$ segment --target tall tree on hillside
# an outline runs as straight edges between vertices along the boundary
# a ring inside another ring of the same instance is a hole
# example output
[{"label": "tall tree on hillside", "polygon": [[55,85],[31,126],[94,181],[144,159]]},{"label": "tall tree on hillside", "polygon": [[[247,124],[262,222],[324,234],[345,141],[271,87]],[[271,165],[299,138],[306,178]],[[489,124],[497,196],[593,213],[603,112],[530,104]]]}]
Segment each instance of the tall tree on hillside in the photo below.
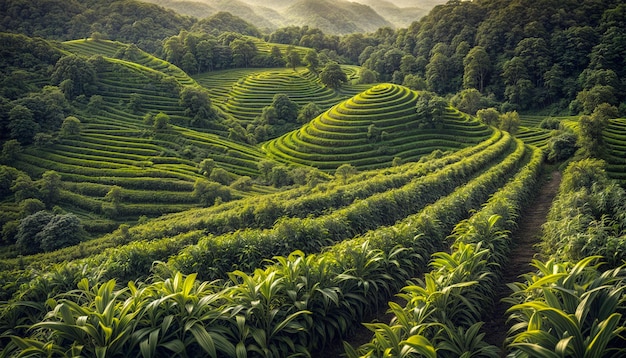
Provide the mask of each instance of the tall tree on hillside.
[{"label": "tall tree on hillside", "polygon": [[54,84],[62,84],[61,87],[67,97],[71,100],[81,94],[90,95],[96,80],[96,73],[93,65],[87,60],[76,55],[70,55],[60,58],[55,65],[51,78]]},{"label": "tall tree on hillside", "polygon": [[285,94],[277,93],[273,98],[272,106],[276,109],[276,113],[279,119],[289,123],[295,123],[298,116],[298,105],[293,101]]},{"label": "tall tree on hillside", "polygon": [[340,87],[343,83],[348,81],[347,75],[345,73],[341,68],[340,65],[335,62],[329,62],[322,71],[319,76],[321,83],[328,87],[335,89]]},{"label": "tall tree on hillside", "polygon": [[231,42],[229,46],[232,51],[233,60],[235,67],[248,67],[251,60],[256,55],[257,49],[255,44],[251,40],[243,39],[236,39]]},{"label": "tall tree on hillside", "polygon": [[313,49],[310,49],[306,54],[304,60],[307,65],[308,69],[313,72],[317,72],[317,69],[320,64],[320,63],[317,51]]},{"label": "tall tree on hillside", "polygon": [[286,55],[286,60],[287,66],[292,68],[295,72],[296,67],[300,66],[302,65],[302,61],[299,54],[297,52],[293,46],[289,46],[287,50]]},{"label": "tall tree on hillside", "polygon": [[480,46],[476,46],[470,50],[463,60],[464,68],[463,84],[464,88],[476,88],[482,93],[487,80],[487,77],[491,70],[491,63],[489,56],[484,48]]},{"label": "tall tree on hillside", "polygon": [[579,132],[579,139],[578,144],[584,151],[586,155],[596,157],[601,157],[604,148],[603,132],[608,125],[609,119],[617,117],[618,112],[617,108],[606,103],[598,105],[591,115],[592,116],[584,115],[579,118],[579,124],[578,128]]},{"label": "tall tree on hillside", "polygon": [[22,144],[32,144],[33,138],[39,129],[39,125],[34,121],[32,112],[27,108],[21,105],[16,105],[10,110],[8,115],[9,119],[8,127],[12,138],[17,140]]}]

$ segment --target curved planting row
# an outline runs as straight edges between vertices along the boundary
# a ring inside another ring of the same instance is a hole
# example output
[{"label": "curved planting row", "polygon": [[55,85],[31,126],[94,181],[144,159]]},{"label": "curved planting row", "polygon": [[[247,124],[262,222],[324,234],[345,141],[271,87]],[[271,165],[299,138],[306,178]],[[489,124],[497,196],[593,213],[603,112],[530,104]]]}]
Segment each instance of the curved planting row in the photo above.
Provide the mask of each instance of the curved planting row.
[{"label": "curved planting row", "polygon": [[223,108],[238,119],[244,121],[252,121],[261,114],[263,108],[272,104],[273,96],[278,93],[286,94],[292,100],[301,106],[312,101],[323,107],[327,107],[337,102],[336,94],[335,92],[304,76],[301,72],[297,72],[290,69],[268,70],[249,75],[234,84],[223,104]]},{"label": "curved planting row", "polygon": [[264,149],[272,157],[285,161],[295,162],[316,167],[325,170],[335,169],[342,164],[349,163],[358,168],[374,168],[388,165],[394,158],[399,156],[406,160],[416,160],[435,149],[454,150],[480,142],[492,134],[492,129],[466,117],[452,108],[447,108],[443,120],[442,129],[424,129],[419,127],[419,119],[415,110],[418,94],[402,86],[387,84],[375,86],[331,108],[300,129],[289,133],[265,144]]},{"label": "curved planting row", "polygon": [[[63,42],[65,48],[74,53],[85,56],[101,55],[106,57],[113,58],[118,54],[120,50],[126,50],[131,46],[123,43],[106,40],[83,39]],[[130,60],[138,64],[160,72],[175,79],[180,83],[186,85],[192,85],[196,82],[179,68],[172,64],[147,53],[137,48],[135,48]]]},{"label": "curved planting row", "polygon": [[[27,147],[15,165],[35,178],[40,177],[45,171],[54,170],[60,175],[62,183],[61,194],[58,204],[80,215],[87,227],[92,227],[90,221],[111,220],[105,229],[101,224],[99,229],[109,231],[116,226],[113,220],[135,220],[142,215],[156,216],[197,207],[199,202],[193,195],[194,182],[204,177],[198,172],[197,166],[200,161],[209,157],[213,158],[217,166],[235,175],[257,176],[258,161],[265,156],[255,147],[229,141],[218,135],[196,131],[171,125],[165,130],[155,131],[153,126],[143,123],[144,113],[167,113],[173,121],[184,116],[184,108],[180,107],[178,95],[169,91],[167,85],[159,80],[166,75],[151,68],[121,60],[106,60],[99,65],[95,95],[102,96],[103,102],[96,108],[91,108],[76,115],[81,120],[81,130],[79,135],[63,137],[43,150],[39,147]],[[106,42],[86,41],[74,46],[84,49],[94,47],[94,51],[105,45],[115,49],[119,44]],[[105,197],[114,186],[119,186],[121,191],[120,199],[114,203]],[[131,101],[138,95],[138,104],[132,108]],[[234,196],[247,194],[233,190]],[[222,128],[219,133],[226,135],[226,131]]]},{"label": "curved planting row", "polygon": [[497,294],[495,290],[501,272],[505,267],[510,249],[510,233],[516,226],[516,220],[521,209],[527,204],[539,174],[542,160],[542,152],[534,148],[531,161],[515,175],[514,179],[497,191],[479,212],[456,226],[453,232],[452,253],[438,252],[431,256],[430,264],[432,271],[426,274],[423,280],[419,279],[404,287],[399,295],[406,303],[404,307],[392,301],[388,304],[394,316],[389,324],[381,323],[365,324],[374,334],[372,341],[363,345],[356,350],[345,344],[348,357],[418,354],[430,357],[454,357],[467,356],[500,357],[499,348],[486,343],[480,330]]},{"label": "curved planting row", "polygon": [[[77,259],[101,252],[107,248],[142,240],[156,240],[196,230],[217,235],[245,228],[270,228],[280,217],[316,217],[331,210],[336,210],[352,204],[355,200],[367,198],[375,194],[402,187],[416,179],[442,169],[465,158],[474,156],[502,140],[502,132],[496,131],[490,139],[479,144],[445,156],[418,163],[410,163],[387,169],[384,173],[374,172],[364,172],[350,178],[349,183],[340,184],[339,180],[312,188],[302,187],[265,196],[261,199],[254,197],[231,202],[214,207],[191,210],[152,220],[147,224],[136,226],[123,233],[119,231],[81,244],[81,249],[79,253],[73,248],[66,248],[51,254],[23,257],[19,260],[23,264],[34,264],[44,266],[63,261]],[[95,197],[104,197],[110,188],[108,185],[83,183],[70,184],[66,182],[66,187],[74,192],[80,188],[81,193]],[[149,192],[125,190],[125,196],[132,194],[134,198],[141,198],[145,195],[159,195],[151,200],[160,202],[176,193],[156,192]],[[76,195],[74,199],[67,191],[64,195],[83,206],[90,205],[99,208],[100,202]],[[2,267],[14,267],[18,264],[17,259],[1,261]],[[124,162],[128,159],[116,159]]]},{"label": "curved planting row", "polygon": [[[485,151],[448,166],[437,172],[418,179],[402,188],[375,195],[328,215],[313,218],[280,220],[272,229],[240,231],[218,237],[209,236],[202,238],[202,231],[195,231],[151,242],[138,242],[112,249],[83,261],[91,267],[98,267],[99,274],[126,280],[145,275],[149,271],[153,261],[163,260],[181,250],[170,262],[174,267],[197,271],[204,277],[224,277],[226,273],[234,268],[253,269],[265,259],[277,254],[285,254],[295,249],[317,250],[325,244],[342,240],[382,225],[388,225],[435,200],[473,176],[473,172],[507,157],[487,172],[510,173],[525,162],[524,147],[507,137],[507,141],[500,141]],[[478,195],[489,195],[489,186],[505,180],[508,175],[501,175],[495,182],[492,174],[482,174],[478,182],[485,186],[479,189],[472,186]],[[464,204],[456,209],[469,210],[468,204]],[[455,216],[441,218],[446,221],[454,220]],[[198,238],[199,244],[187,246]],[[511,149],[516,149],[509,155]],[[489,185],[484,181],[489,179]]]},{"label": "curved planting row", "polygon": [[[244,356],[261,350],[283,356],[299,352],[308,355],[323,348],[327,343],[344,336],[369,312],[374,310],[402,286],[407,278],[423,271],[425,257],[444,245],[446,236],[457,222],[468,216],[469,210],[478,208],[519,169],[529,163],[531,155],[519,141],[515,141],[515,151],[496,164],[480,164],[485,171],[422,210],[388,228],[382,227],[357,238],[344,241],[328,249],[324,254],[306,256],[298,253],[286,258],[276,257],[276,264],[264,270],[258,269],[252,274],[237,271],[229,275],[229,283],[226,287],[207,284],[198,285],[195,274],[186,278],[177,273],[164,281],[158,279],[136,291],[133,286],[115,292],[113,282],[91,288],[87,280],[83,280],[77,292],[85,299],[76,305],[71,305],[72,294],[62,297],[56,312],[66,312],[62,317],[51,314],[45,322],[58,321],[68,325],[75,316],[86,316],[97,332],[109,326],[92,310],[90,303],[106,296],[110,307],[123,307],[115,302],[137,302],[125,311],[114,309],[109,314],[120,319],[128,313],[134,317],[122,332],[114,329],[111,335],[128,334],[132,339],[125,340],[120,347],[107,347],[112,355],[119,349],[130,355],[140,351],[150,356],[148,347],[172,347],[172,339],[184,340],[179,349],[189,354],[204,354],[210,356]],[[59,349],[55,342],[61,332],[52,324],[42,323],[34,328],[53,328],[43,335],[33,336],[34,340],[15,338],[13,348],[37,347],[37,341],[50,343],[50,349]],[[458,175],[476,164],[469,158],[440,171],[439,175]],[[258,247],[272,246],[278,249],[270,237],[259,240]],[[89,355],[95,346],[82,343],[82,354]],[[169,315],[178,321],[162,326],[162,319]],[[80,344],[76,337],[66,336],[66,342]],[[15,337],[24,336],[20,329],[12,328]],[[82,265],[69,264],[67,270],[76,269]],[[167,308],[176,309],[172,304],[182,309],[175,314]],[[292,241],[280,240],[285,244],[297,244]],[[88,270],[82,273],[94,279]],[[94,293],[85,295],[79,293],[88,291]],[[48,310],[42,307],[41,315]],[[93,338],[83,336],[88,342]],[[136,250],[133,257],[141,254]]]},{"label": "curved planting row", "polygon": [[611,177],[619,181],[622,186],[626,186],[626,119],[614,119],[609,121],[609,124],[603,133],[603,138],[606,146],[607,152],[604,158],[607,162],[607,166],[606,170]]},{"label": "curved planting row", "polygon": [[557,355],[571,357],[620,357],[626,354],[626,342],[623,332],[626,321],[623,313],[626,308],[624,297],[626,290],[626,274],[624,242],[624,227],[616,224],[626,214],[626,191],[609,178],[602,168],[605,163],[596,159],[585,159],[570,163],[564,172],[558,194],[551,207],[542,237],[543,255],[547,261],[532,260],[533,271],[523,275],[523,280],[510,286],[514,292],[506,299],[512,305],[507,312],[512,325],[508,338],[510,356],[523,357],[549,357]]}]

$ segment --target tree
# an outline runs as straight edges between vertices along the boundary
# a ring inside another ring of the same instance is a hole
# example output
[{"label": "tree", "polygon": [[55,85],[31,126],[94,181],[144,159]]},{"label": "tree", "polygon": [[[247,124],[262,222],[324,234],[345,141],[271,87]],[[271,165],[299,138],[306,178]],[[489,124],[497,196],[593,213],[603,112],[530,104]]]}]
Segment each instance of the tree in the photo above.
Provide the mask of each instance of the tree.
[{"label": "tree", "polygon": [[129,102],[127,106],[128,109],[135,114],[140,113],[144,104],[143,96],[137,93],[133,93],[129,95]]},{"label": "tree", "polygon": [[37,184],[43,200],[49,208],[50,207],[59,200],[60,196],[61,186],[62,186],[61,177],[56,171],[50,170],[42,174],[42,179],[38,180]]},{"label": "tree", "polygon": [[199,165],[199,172],[206,177],[210,177],[211,173],[215,167],[215,162],[212,158],[209,158],[202,160]]},{"label": "tree", "polygon": [[209,176],[210,180],[224,185],[228,185],[233,181],[232,174],[225,170],[225,169],[217,167],[212,170],[210,175]]},{"label": "tree", "polygon": [[319,76],[322,83],[327,87],[335,89],[339,88],[343,83],[348,81],[347,75],[345,73],[341,68],[340,65],[335,62],[329,62],[322,71]]},{"label": "tree", "polygon": [[22,148],[19,141],[14,139],[8,141],[3,144],[1,160],[6,163],[11,163],[18,159],[19,155],[22,151]]},{"label": "tree", "polygon": [[565,160],[571,157],[576,151],[578,147],[577,144],[577,136],[573,132],[569,131],[564,131],[557,134],[550,138],[548,142],[548,154],[547,159],[552,162],[557,162]]},{"label": "tree", "polygon": [[416,106],[417,120],[419,128],[424,128],[439,129],[443,126],[445,110],[448,104],[443,98],[434,95],[430,93],[424,93],[419,96],[416,102]]},{"label": "tree", "polygon": [[479,120],[485,124],[487,125],[499,127],[499,121],[500,113],[494,108],[485,108],[487,109],[482,109],[478,110],[476,114]]},{"label": "tree", "polygon": [[189,86],[185,86],[180,94],[179,104],[185,108],[185,115],[197,119],[211,119],[215,118],[215,113],[211,105],[211,101],[206,91],[202,89]]},{"label": "tree", "polygon": [[277,165],[272,168],[271,175],[271,184],[275,187],[279,188],[285,186],[290,185],[293,183],[291,178],[289,174],[289,170],[286,166],[282,165]]},{"label": "tree", "polygon": [[470,50],[470,51],[465,57],[463,61],[464,67],[463,86],[466,88],[477,88],[479,92],[483,92],[486,81],[490,71],[491,71],[491,63],[488,55],[484,47],[480,46],[476,46]]},{"label": "tree", "polygon": [[114,206],[118,207],[121,204],[123,195],[123,188],[117,185],[115,185],[111,187],[111,188],[107,193],[104,198],[107,201],[111,202]]},{"label": "tree", "polygon": [[251,40],[243,39],[236,39],[231,42],[229,46],[232,52],[234,65],[237,67],[248,67],[250,61],[255,55],[257,51],[256,45]]},{"label": "tree", "polygon": [[21,105],[15,105],[9,112],[9,122],[8,127],[12,138],[17,140],[23,144],[28,144],[32,143],[34,136],[39,129],[39,125],[34,120],[32,111],[26,107]]},{"label": "tree", "polygon": [[613,106],[605,103],[600,105],[596,108],[591,116],[584,115],[579,118],[579,124],[578,128],[579,132],[579,139],[578,143],[587,156],[597,157],[601,157],[604,148],[603,133],[609,122],[609,118],[617,116],[617,109]]},{"label": "tree", "polygon": [[81,123],[79,119],[74,116],[67,116],[63,122],[61,128],[61,136],[64,137],[76,136],[80,135],[81,129]]},{"label": "tree", "polygon": [[277,163],[269,160],[261,160],[257,165],[258,168],[261,175],[261,178],[267,182],[269,182],[270,178],[270,174],[273,167],[277,165]]},{"label": "tree", "polygon": [[286,60],[287,66],[292,68],[295,72],[296,67],[300,66],[302,65],[302,61],[299,54],[295,50],[291,45],[287,50],[286,55]]},{"label": "tree", "polygon": [[513,111],[511,112],[507,112],[499,116],[499,127],[500,129],[508,132],[513,135],[517,133],[521,122],[519,115],[517,111]]},{"label": "tree", "polygon": [[24,217],[28,216],[40,211],[45,210],[45,204],[41,201],[38,199],[33,198],[29,198],[24,200],[19,204],[20,208],[20,214],[23,218]]},{"label": "tree", "polygon": [[288,123],[295,123],[298,116],[298,107],[297,103],[293,102],[287,95],[280,93],[274,94],[272,106],[276,109],[276,113],[279,120],[282,120]]},{"label": "tree", "polygon": [[102,96],[100,95],[92,95],[87,106],[87,109],[89,113],[93,114],[97,114],[104,106],[104,100]]},{"label": "tree", "polygon": [[96,80],[96,73],[92,64],[87,60],[76,55],[69,55],[61,58],[56,63],[51,77],[53,84],[57,84],[66,83],[61,87],[65,94],[70,100],[82,94],[89,95]]},{"label": "tree", "polygon": [[376,74],[372,71],[368,69],[363,69],[360,74],[359,81],[359,83],[364,84],[371,84],[376,82]]},{"label": "tree", "polygon": [[355,167],[350,164],[346,163],[347,164],[343,164],[337,168],[335,172],[335,176],[341,179],[344,184],[346,183],[348,178],[358,173],[358,171]]},{"label": "tree", "polygon": [[24,200],[30,198],[37,198],[39,195],[39,191],[35,183],[28,175],[23,173],[19,173],[16,179],[12,183],[10,189],[14,194],[15,202],[19,203]]},{"label": "tree", "polygon": [[16,245],[18,250],[21,254],[28,255],[36,253],[41,251],[41,237],[39,234],[55,215],[45,211],[40,211],[21,219],[16,237]]},{"label": "tree", "polygon": [[48,252],[75,245],[81,242],[86,235],[81,223],[79,219],[74,214],[70,213],[69,214],[53,216],[49,222],[45,226],[37,235],[41,243],[40,246],[44,252]]},{"label": "tree", "polygon": [[454,96],[452,100],[453,105],[463,112],[470,114],[475,114],[480,109],[483,102],[483,98],[481,94],[477,89],[473,88],[463,89],[459,94]]},{"label": "tree", "polygon": [[616,93],[615,89],[611,86],[599,85],[594,85],[591,89],[582,91],[577,95],[577,99],[582,105],[585,113],[588,114],[592,113],[599,105],[603,103],[607,103],[613,105],[617,104],[615,93]]},{"label": "tree", "polygon": [[424,78],[418,75],[410,74],[406,74],[403,80],[402,85],[414,90],[422,91],[427,89],[428,87],[427,83]]},{"label": "tree", "polygon": [[168,129],[170,120],[170,117],[166,114],[162,112],[160,112],[156,115],[155,115],[153,120],[154,122],[153,126],[155,130],[160,131]]},{"label": "tree", "polygon": [[307,123],[323,112],[318,105],[314,102],[310,102],[305,105],[299,110],[297,120],[298,123],[305,124]]},{"label": "tree", "polygon": [[278,114],[275,107],[270,105],[263,108],[261,114],[259,118],[260,123],[263,124],[271,125],[278,124]]},{"label": "tree", "polygon": [[317,68],[319,67],[320,63],[318,56],[318,52],[313,49],[310,49],[305,55],[305,56],[304,60],[307,65],[308,69],[313,72],[317,72]]},{"label": "tree", "polygon": [[229,201],[232,195],[230,189],[218,183],[205,180],[201,179],[197,179],[194,185],[194,189],[193,194],[196,199],[204,206],[209,206],[214,204],[218,201]]}]

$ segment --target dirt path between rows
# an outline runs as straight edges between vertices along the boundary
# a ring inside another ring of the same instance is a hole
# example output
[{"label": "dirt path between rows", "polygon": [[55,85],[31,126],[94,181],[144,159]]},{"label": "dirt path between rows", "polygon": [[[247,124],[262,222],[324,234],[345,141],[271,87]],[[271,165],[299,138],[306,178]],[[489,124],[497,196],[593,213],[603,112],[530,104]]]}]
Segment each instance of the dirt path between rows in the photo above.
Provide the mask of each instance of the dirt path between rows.
[{"label": "dirt path between rows", "polygon": [[[501,302],[501,299],[509,295],[511,291],[506,284],[520,280],[518,276],[532,271],[530,263],[538,252],[534,245],[540,241],[542,225],[546,222],[547,214],[556,195],[561,181],[561,172],[553,171],[547,175],[540,181],[536,195],[527,208],[520,215],[517,229],[512,234],[512,241],[514,245],[510,254],[510,260],[507,266],[503,268],[503,275],[500,287],[496,289],[497,294],[496,301],[492,314],[486,320],[483,330],[485,334],[485,341],[498,347],[504,348],[504,341],[510,327],[506,322],[507,317],[505,312],[509,308],[508,304]],[[503,348],[502,357],[506,356]]]},{"label": "dirt path between rows", "polygon": [[[512,235],[512,241],[515,245],[512,249],[510,256],[510,261],[503,271],[502,285],[497,288],[498,296],[491,316],[487,317],[483,330],[485,334],[485,341],[498,347],[503,347],[504,341],[509,328],[506,322],[505,312],[508,308],[508,304],[502,303],[501,299],[509,295],[511,291],[505,284],[517,281],[520,275],[531,271],[530,262],[538,252],[534,245],[540,240],[541,229],[560,184],[561,178],[560,172],[554,171],[543,176],[537,186],[538,190],[527,209],[521,213],[518,228]],[[355,348],[371,340],[372,333],[362,325],[356,328],[356,333],[346,340]],[[326,357],[340,357],[345,353],[341,342],[337,342],[321,352],[315,352]],[[386,314],[384,309],[376,316],[371,318],[365,322],[373,320],[380,322],[388,323],[392,316],[391,314]]]}]

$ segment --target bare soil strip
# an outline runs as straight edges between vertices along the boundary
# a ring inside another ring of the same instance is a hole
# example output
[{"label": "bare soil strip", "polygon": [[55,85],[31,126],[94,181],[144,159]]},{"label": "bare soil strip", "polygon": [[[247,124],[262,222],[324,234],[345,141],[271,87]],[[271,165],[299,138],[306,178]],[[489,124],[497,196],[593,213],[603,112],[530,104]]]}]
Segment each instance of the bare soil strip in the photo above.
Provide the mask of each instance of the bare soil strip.
[{"label": "bare soil strip", "polygon": [[502,356],[505,357],[504,342],[510,327],[507,323],[506,311],[510,306],[500,300],[507,297],[511,292],[506,284],[517,281],[521,275],[532,271],[530,261],[538,255],[538,251],[534,246],[539,242],[542,232],[542,225],[546,222],[546,218],[553,200],[557,193],[561,179],[561,172],[553,171],[540,182],[535,198],[519,217],[518,228],[512,235],[513,248],[510,254],[510,261],[503,269],[503,275],[500,287],[497,290],[497,295],[495,305],[491,315],[487,319],[483,328],[486,334],[485,341],[502,348]]}]

